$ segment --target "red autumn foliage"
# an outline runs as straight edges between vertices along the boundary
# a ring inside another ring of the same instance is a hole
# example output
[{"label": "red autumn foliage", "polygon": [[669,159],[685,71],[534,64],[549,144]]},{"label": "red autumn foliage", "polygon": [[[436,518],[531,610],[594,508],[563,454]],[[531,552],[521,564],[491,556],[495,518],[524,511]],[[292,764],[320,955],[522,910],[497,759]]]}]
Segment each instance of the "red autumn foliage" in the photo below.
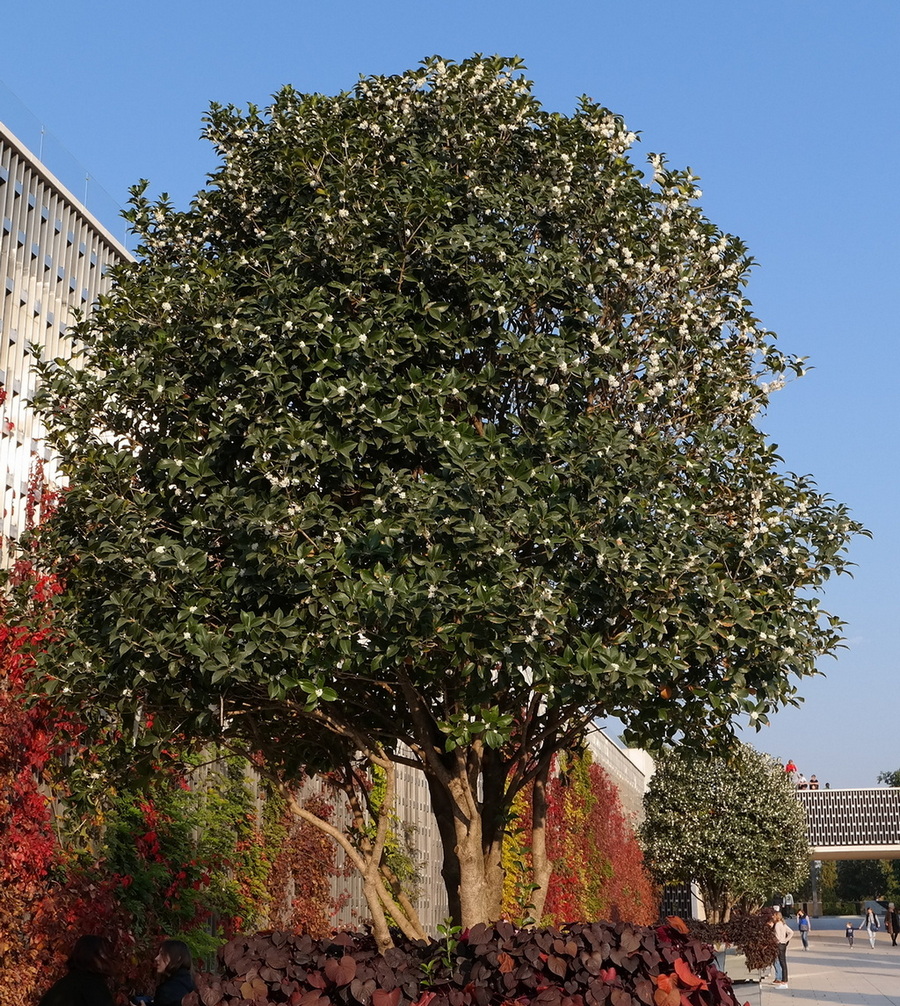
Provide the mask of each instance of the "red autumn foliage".
[{"label": "red autumn foliage", "polygon": [[[274,862],[266,884],[272,900],[268,921],[273,928],[308,933],[314,936],[326,935],[332,927],[330,881],[336,870],[336,858],[335,845],[329,837],[306,822],[296,819],[290,810],[286,810],[281,823],[287,832],[280,852]],[[324,820],[330,820],[334,808],[320,797],[314,797],[306,802],[307,809]]]},{"label": "red autumn foliage", "polygon": [[[554,867],[544,912],[557,921],[608,919],[648,925],[658,918],[658,894],[643,863],[643,855],[632,827],[621,806],[616,788],[605,771],[598,765],[584,762],[579,766],[572,766],[569,773],[556,773],[549,786],[548,815],[548,852]],[[586,787],[577,776],[586,771]]]},{"label": "red autumn foliage", "polygon": [[[86,872],[71,868],[54,832],[48,771],[56,758],[77,748],[78,729],[69,716],[59,713],[48,698],[26,702],[22,688],[34,664],[33,650],[40,645],[46,630],[32,632],[0,622],[0,982],[5,1006],[21,1006],[30,1001],[30,989],[46,986],[49,977],[57,974],[76,936],[88,931],[111,936],[122,947],[127,941],[127,930],[116,908],[112,879],[104,883]],[[56,584],[46,578],[34,580],[35,600],[41,605],[56,592]]]},{"label": "red autumn foliage", "polygon": [[[632,826],[621,806],[616,788],[602,767],[591,762],[590,754],[568,755],[555,766],[547,790],[547,851],[553,870],[544,907],[544,921],[555,925],[573,921],[607,919],[649,925],[658,918],[658,892],[644,866],[643,857]],[[530,879],[531,812],[529,800],[520,820],[524,850],[522,868],[526,880]]]},{"label": "red autumn foliage", "polygon": [[26,707],[20,691],[24,676],[33,662],[26,649],[32,640],[25,631],[0,624],[0,790],[5,795],[0,810],[0,891],[14,885],[26,893],[31,893],[43,878],[52,859],[55,844],[47,802],[40,788],[44,771],[55,750],[58,725],[47,702]]},{"label": "red autumn foliage", "polygon": [[[172,821],[149,792],[135,800],[141,821],[130,834],[134,863],[122,865],[121,842],[118,853],[120,866],[111,866],[110,851],[99,846],[96,861],[73,847],[64,825],[73,810],[59,770],[65,762],[80,764],[87,758],[102,772],[102,748],[83,749],[77,718],[60,710],[54,697],[26,699],[26,686],[35,666],[35,655],[54,628],[53,600],[64,587],[57,577],[40,575],[24,550],[6,576],[8,586],[30,608],[31,621],[43,627],[37,631],[8,623],[8,612],[0,606],[0,1000],[4,1006],[32,1006],[47,987],[64,972],[64,961],[77,937],[91,932],[109,937],[116,948],[115,957],[121,969],[116,982],[119,988],[152,988],[153,974],[145,971],[159,938],[204,922],[213,912],[203,891],[210,885],[210,871],[196,861],[181,862],[182,847],[172,839]],[[289,843],[281,857],[293,884],[289,908],[291,923],[325,931],[331,906],[328,885],[335,850],[324,836],[302,834],[295,849]],[[26,521],[29,528],[52,512],[58,495],[47,485],[40,461],[33,466],[28,486]],[[268,892],[241,875],[240,856],[234,862],[217,860],[219,870],[235,869],[247,907],[265,904]],[[190,789],[175,767],[165,773],[171,785],[182,791]],[[231,934],[242,920],[220,917],[220,925]],[[117,794],[118,811],[136,796],[126,791]],[[153,884],[152,911],[138,910]],[[235,841],[234,850],[240,854],[242,840]],[[263,842],[257,828],[252,841]]]}]

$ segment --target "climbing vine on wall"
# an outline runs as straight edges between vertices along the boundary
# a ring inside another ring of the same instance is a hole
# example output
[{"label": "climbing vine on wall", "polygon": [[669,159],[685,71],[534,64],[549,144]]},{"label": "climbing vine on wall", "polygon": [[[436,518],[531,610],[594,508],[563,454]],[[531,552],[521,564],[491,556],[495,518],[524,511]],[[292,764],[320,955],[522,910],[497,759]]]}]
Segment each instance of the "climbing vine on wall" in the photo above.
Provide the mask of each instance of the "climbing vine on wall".
[{"label": "climbing vine on wall", "polygon": [[20,690],[34,665],[33,654],[53,628],[51,602],[59,587],[52,577],[32,578],[24,565],[11,573],[11,578],[18,587],[31,592],[33,603],[46,609],[45,628],[29,632],[4,621],[0,610],[0,986],[4,1006],[20,1006],[30,1001],[31,990],[58,966],[79,925],[89,918],[92,931],[112,937],[125,951],[131,945],[129,920],[113,892],[117,878],[87,869],[60,841],[61,812],[59,802],[69,795],[59,780],[64,760],[83,760],[76,720],[56,710],[51,697],[26,704]]},{"label": "climbing vine on wall", "polygon": [[[245,761],[211,749],[192,751],[184,739],[172,738],[163,759],[143,774],[113,772],[121,754],[121,737],[113,723],[106,745],[82,746],[77,716],[58,709],[52,677],[41,700],[25,699],[25,686],[47,637],[60,632],[53,605],[63,586],[57,578],[37,574],[26,553],[4,574],[7,590],[18,596],[19,608],[35,613],[31,630],[9,621],[6,609],[0,606],[0,998],[5,1006],[30,1006],[61,971],[75,938],[89,932],[109,936],[114,942],[122,987],[152,988],[154,945],[162,937],[184,937],[198,955],[205,956],[237,931],[265,925],[284,892],[277,887],[277,861],[293,856],[297,891],[291,902],[294,923],[322,933],[330,917],[329,880],[335,853],[323,837],[301,835],[296,850],[289,845],[299,836],[284,823],[285,803],[265,791]],[[27,485],[26,522],[30,527],[52,512],[58,499],[36,460]]]},{"label": "climbing vine on wall", "polygon": [[[621,806],[615,786],[601,767],[593,763],[589,752],[559,755],[548,788],[547,843],[553,870],[541,922],[548,924],[605,919],[651,925],[658,918],[658,893],[644,867],[642,854],[633,830]],[[504,863],[507,873],[504,905],[509,917],[518,921],[525,915],[532,895],[530,843],[531,823],[530,797],[526,795],[514,807],[514,815],[504,852]]]},{"label": "climbing vine on wall", "polygon": [[[57,630],[53,604],[62,587],[56,575],[38,575],[25,555],[4,573],[7,590],[15,592],[34,615],[30,630],[8,620],[5,603],[0,608],[0,989],[4,1006],[21,1006],[34,1000],[33,992],[60,965],[75,935],[88,919],[92,931],[111,937],[126,954],[132,943],[130,919],[115,895],[118,877],[102,871],[75,850],[83,846],[82,836],[75,837],[64,827],[64,811],[72,794],[64,779],[63,767],[91,765],[92,753],[82,748],[77,717],[61,712],[54,702],[52,682],[44,698],[26,700],[23,694],[28,677],[34,672],[36,654]],[[46,483],[41,462],[36,459],[28,479],[25,517],[28,527],[56,506],[57,495]]]},{"label": "climbing vine on wall", "polygon": [[[28,1006],[59,972],[77,935],[98,932],[113,939],[122,971],[119,980],[134,988],[153,987],[149,965],[160,937],[183,937],[202,958],[236,932],[268,924],[272,910],[283,903],[285,891],[278,886],[279,869],[291,874],[290,923],[316,933],[325,932],[331,919],[330,878],[335,853],[324,836],[292,824],[281,799],[267,794],[245,761],[207,748],[190,754],[173,743],[164,763],[154,765],[148,777],[123,785],[108,773],[108,751],[80,747],[76,720],[55,710],[52,696],[26,705],[20,689],[33,667],[33,650],[41,645],[41,636],[4,623],[0,612],[0,984],[4,1006]],[[54,584],[33,582],[37,602],[48,606],[47,632],[53,631],[51,605]],[[18,571],[23,583],[28,571]]]},{"label": "climbing vine on wall", "polygon": [[135,920],[135,936],[143,942],[155,940],[162,934],[185,939],[199,955],[209,955],[221,942],[220,933],[231,934],[239,928],[263,922],[268,898],[266,882],[277,847],[266,839],[261,800],[255,796],[255,782],[243,760],[206,749],[158,767],[150,780],[140,789],[122,789],[110,794],[102,838],[107,867],[124,879],[119,898]]},{"label": "climbing vine on wall", "polygon": [[43,771],[52,753],[53,721],[47,704],[26,709],[19,700],[17,689],[28,665],[23,634],[4,624],[0,624],[0,987],[10,986],[13,974],[33,972],[36,966],[29,951],[30,942],[23,932],[23,921],[33,916],[44,878],[54,859],[55,842],[49,808],[40,787]]},{"label": "climbing vine on wall", "polygon": [[[281,799],[273,796],[267,807],[267,814],[276,819],[275,827],[281,838],[266,884],[269,901],[268,926],[279,930],[305,932],[317,937],[327,934],[332,926],[334,909],[331,893],[331,878],[336,872],[336,847],[331,839],[313,826],[294,817]],[[315,796],[305,801],[305,807],[324,820],[331,820],[332,808],[323,797]]]}]

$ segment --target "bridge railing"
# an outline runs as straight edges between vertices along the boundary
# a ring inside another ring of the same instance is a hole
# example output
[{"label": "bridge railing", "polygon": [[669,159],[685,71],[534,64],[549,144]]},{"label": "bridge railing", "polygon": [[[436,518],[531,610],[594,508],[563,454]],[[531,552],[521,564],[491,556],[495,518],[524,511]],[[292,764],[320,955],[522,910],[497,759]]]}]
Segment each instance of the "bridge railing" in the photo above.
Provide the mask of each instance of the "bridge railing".
[{"label": "bridge railing", "polygon": [[806,810],[809,839],[815,858],[900,858],[900,788],[881,787],[864,789],[839,789],[797,790],[797,797]]}]

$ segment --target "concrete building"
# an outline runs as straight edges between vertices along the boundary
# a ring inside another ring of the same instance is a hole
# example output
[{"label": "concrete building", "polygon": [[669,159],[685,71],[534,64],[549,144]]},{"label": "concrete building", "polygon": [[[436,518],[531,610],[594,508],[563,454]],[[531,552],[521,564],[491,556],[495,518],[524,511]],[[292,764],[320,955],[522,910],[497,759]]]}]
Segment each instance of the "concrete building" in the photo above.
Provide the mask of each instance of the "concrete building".
[{"label": "concrete building", "polygon": [[77,311],[86,312],[109,285],[108,267],[131,256],[128,251],[30,151],[0,122],[0,278],[3,284],[0,317],[0,472],[2,479],[3,502],[0,532],[4,559],[9,540],[17,537],[25,527],[28,480],[42,464],[48,477],[54,476],[54,461],[45,442],[41,425],[26,404],[34,390],[33,347],[40,347],[46,359],[70,354],[70,347],[64,336]]},{"label": "concrete building", "polygon": [[586,742],[595,762],[603,768],[617,788],[620,802],[631,823],[635,826],[643,820],[643,797],[656,766],[651,756],[643,750],[626,748],[613,741],[604,730],[594,729],[587,734]]}]

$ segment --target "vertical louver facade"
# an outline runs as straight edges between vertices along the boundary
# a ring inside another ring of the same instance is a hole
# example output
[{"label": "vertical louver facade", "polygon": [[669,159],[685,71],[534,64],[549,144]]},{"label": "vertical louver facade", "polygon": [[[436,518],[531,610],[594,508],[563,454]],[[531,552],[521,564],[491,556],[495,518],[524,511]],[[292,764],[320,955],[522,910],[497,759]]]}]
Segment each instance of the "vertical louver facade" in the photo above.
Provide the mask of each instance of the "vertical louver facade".
[{"label": "vertical louver facade", "polygon": [[77,311],[86,312],[109,285],[108,268],[130,254],[10,131],[0,124],[0,276],[3,284],[0,303],[0,467],[3,480],[2,555],[8,557],[8,543],[22,532],[29,517],[27,505],[29,480],[42,468],[51,480],[54,474],[53,459],[43,438],[43,429],[27,405],[34,390],[33,347],[40,347],[46,359],[70,354],[70,346],[65,334]]}]

